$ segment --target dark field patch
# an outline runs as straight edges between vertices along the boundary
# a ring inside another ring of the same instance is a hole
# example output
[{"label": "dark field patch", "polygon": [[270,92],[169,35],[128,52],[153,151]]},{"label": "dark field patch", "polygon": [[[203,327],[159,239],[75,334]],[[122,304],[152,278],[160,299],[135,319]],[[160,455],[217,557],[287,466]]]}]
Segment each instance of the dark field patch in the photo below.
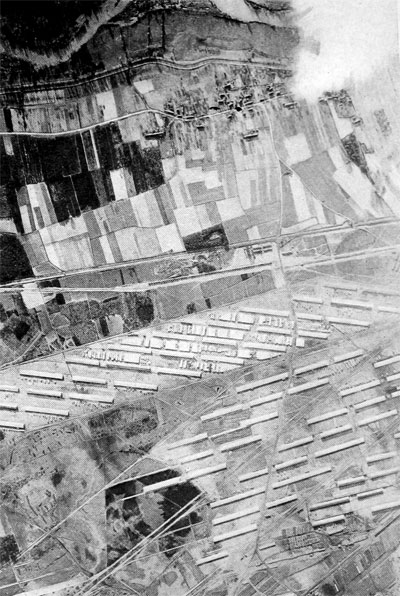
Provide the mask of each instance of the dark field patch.
[{"label": "dark field patch", "polygon": [[54,486],[55,487],[59,485],[63,479],[65,475],[65,472],[61,470],[56,469],[53,473],[51,477],[52,482]]},{"label": "dark field patch", "polygon": [[[164,177],[159,147],[142,148],[138,142],[123,143],[117,123],[111,123],[94,129],[93,135],[94,147],[90,133],[65,135],[53,138],[15,137],[10,138],[14,155],[9,155],[5,152],[4,145],[0,144],[1,162],[1,184],[5,189],[5,202],[11,210],[13,218],[17,226],[21,225],[21,219],[15,195],[24,185],[43,182],[47,184],[58,222],[63,222],[84,212],[109,203],[115,200],[110,171],[124,167],[131,173],[137,193],[141,193],[164,184]],[[95,147],[97,152],[100,168],[98,167],[95,155]]]},{"label": "dark field patch", "polygon": [[[106,491],[106,508],[108,551],[108,558],[110,562],[116,560],[152,531],[158,525],[154,519],[155,527],[151,527],[143,518],[141,509],[149,507],[158,511],[161,520],[167,521],[177,514],[186,505],[200,494],[199,490],[189,482],[174,487],[170,487],[144,497],[144,502],[140,501],[143,497],[136,497],[143,491],[143,485],[147,486],[179,476],[178,472],[169,469],[159,472],[151,473],[135,479],[120,483]],[[160,540],[160,546],[169,557],[173,555],[176,548],[183,543],[190,530],[190,525],[199,523],[201,519],[197,513],[192,512],[175,522],[168,531],[167,535]]]},{"label": "dark field patch", "polygon": [[215,247],[223,246],[228,247],[228,241],[223,225],[218,225],[211,228],[204,230],[201,232],[188,236],[183,239],[186,251],[192,251],[203,250]]},{"label": "dark field patch", "polygon": [[363,173],[367,175],[368,173],[368,168],[364,152],[359,141],[357,139],[355,134],[351,132],[351,134],[344,138],[342,142],[346,152],[349,158],[354,164],[358,166]]},{"label": "dark field patch", "polygon": [[0,537],[0,564],[9,563],[14,563],[18,557],[19,551],[14,535],[10,534],[2,537]]},{"label": "dark field patch", "polygon": [[103,0],[93,0],[89,3],[81,0],[71,0],[67,3],[57,0],[35,1],[21,0],[17,3],[5,0],[2,4],[2,14],[1,18],[2,34],[6,43],[13,48],[24,48],[28,50],[45,51],[58,50],[68,44],[79,27],[77,23],[79,18],[91,15],[99,10],[103,4]]},{"label": "dark field patch", "polygon": [[19,240],[15,235],[7,234],[2,234],[0,237],[0,283],[7,283],[15,280],[34,276],[26,254]]},{"label": "dark field patch", "polygon": [[107,534],[107,558],[110,563],[117,560],[139,542],[152,531],[152,528],[144,522],[136,499],[134,495],[141,491],[138,483],[134,481],[122,482],[116,486],[109,488],[106,492],[106,512]]},{"label": "dark field patch", "polygon": [[[186,482],[177,486],[169,487],[163,494],[162,510],[164,520],[167,521],[172,517],[178,513],[180,509],[189,503],[201,493],[191,482]],[[168,534],[163,540],[163,545],[166,550],[167,557],[172,557],[177,547],[183,543],[185,537],[189,534],[191,524],[199,523],[201,520],[200,516],[195,512],[191,512],[174,523]]]}]

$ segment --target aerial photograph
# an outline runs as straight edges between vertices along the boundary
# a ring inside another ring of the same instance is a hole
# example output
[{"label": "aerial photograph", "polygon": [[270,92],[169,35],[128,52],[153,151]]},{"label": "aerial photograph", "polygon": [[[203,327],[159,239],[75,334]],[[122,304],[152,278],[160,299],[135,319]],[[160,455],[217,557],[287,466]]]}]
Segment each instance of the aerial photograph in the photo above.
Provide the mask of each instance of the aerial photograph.
[{"label": "aerial photograph", "polygon": [[400,6],[397,0],[1,0],[0,15],[0,596],[400,596]]}]

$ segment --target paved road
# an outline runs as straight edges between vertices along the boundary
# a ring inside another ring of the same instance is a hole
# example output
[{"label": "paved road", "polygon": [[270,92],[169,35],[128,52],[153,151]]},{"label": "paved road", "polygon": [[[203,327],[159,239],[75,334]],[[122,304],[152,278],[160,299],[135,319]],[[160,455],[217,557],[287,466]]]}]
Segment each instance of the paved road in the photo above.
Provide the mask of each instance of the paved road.
[{"label": "paved road", "polygon": [[228,64],[238,66],[249,66],[249,65],[266,67],[276,72],[290,70],[289,66],[279,64],[256,59],[246,60],[234,60],[229,58],[215,57],[206,57],[195,60],[187,61],[175,61],[162,58],[141,59],[129,65],[115,68],[94,76],[88,76],[79,80],[73,80],[69,79],[52,83],[13,85],[8,89],[0,92],[0,97],[5,96],[11,93],[22,92],[37,92],[43,90],[53,90],[60,89],[82,85],[106,78],[109,76],[121,74],[132,69],[137,69],[151,65],[163,66],[171,68],[175,70],[190,71],[212,64]]},{"label": "paved road", "polygon": [[[32,282],[39,282],[57,279],[66,279],[78,275],[94,273],[99,273],[114,270],[125,269],[142,264],[162,261],[180,257],[192,258],[199,253],[175,252],[142,259],[109,264],[98,267],[93,267],[65,272],[60,271],[60,273],[51,275],[34,277],[9,283],[2,286],[2,291],[6,291],[9,289],[19,290],[23,289],[22,284]],[[343,231],[352,229],[347,226],[338,225],[336,226],[330,226],[298,232],[282,233],[277,242],[277,236],[267,237],[257,241],[253,241],[231,245],[230,249],[269,243],[273,244],[277,243],[282,239],[293,239],[306,236],[318,235],[332,233],[339,233]],[[390,217],[364,222],[352,226],[357,229],[374,227],[391,223],[399,223],[399,219],[395,217]],[[201,278],[208,279],[209,274],[201,274],[201,275],[183,278],[178,281],[187,281]],[[165,285],[165,282],[173,283],[177,280],[161,280],[159,285]],[[344,253],[338,257],[349,257],[358,253]],[[399,246],[397,244],[390,247],[384,247],[384,250],[395,249]],[[215,272],[217,275],[230,272],[228,270]],[[241,272],[246,273],[246,267],[240,270],[236,270],[236,273]],[[298,259],[296,259],[296,266],[302,266]],[[90,291],[95,291],[97,288],[90,288]],[[287,262],[284,267],[290,266]],[[205,251],[199,251],[200,255]],[[151,287],[156,287],[153,283]],[[104,292],[104,287],[100,289]],[[137,287],[142,286],[139,283]]]},{"label": "paved road", "polygon": [[[69,129],[65,131],[50,132],[30,131],[0,131],[0,135],[5,136],[22,136],[45,137],[49,138],[70,135],[84,132],[116,122],[122,121],[132,117],[150,113],[154,114],[158,114],[168,118],[173,121],[180,122],[193,122],[194,117],[179,117],[156,108],[150,106],[117,117],[86,126],[73,129]],[[196,116],[195,120],[202,120],[233,112],[233,109],[226,109],[201,115]],[[248,110],[260,105],[274,101],[277,97],[256,101],[246,108]],[[283,94],[278,97],[281,98],[285,97],[289,94]]]},{"label": "paved road", "polygon": [[[278,263],[270,262],[258,265],[250,265],[234,269],[227,269],[211,273],[194,275],[175,279],[168,279],[150,282],[131,284],[111,288],[115,292],[131,292],[135,291],[140,292],[147,290],[186,284],[195,282],[212,280],[249,273],[255,273],[268,270],[272,270],[279,267]],[[340,260],[340,262],[364,259],[368,256],[378,255],[400,250],[400,243],[386,246],[369,248],[325,257],[300,257],[292,256],[288,257],[284,266],[285,269],[295,269],[311,267],[317,265],[332,264]],[[105,292],[110,291],[110,288],[96,288],[92,287],[84,288],[83,287],[75,288],[63,287],[59,289],[55,288],[47,288],[47,291],[53,293],[56,291],[67,292]],[[17,284],[10,284],[0,288],[0,293],[11,293],[17,290],[23,290],[24,286],[20,282]],[[43,278],[32,280],[33,279],[25,280],[25,283],[42,280]],[[40,291],[46,292],[46,288]],[[93,270],[87,270],[87,273]]]}]

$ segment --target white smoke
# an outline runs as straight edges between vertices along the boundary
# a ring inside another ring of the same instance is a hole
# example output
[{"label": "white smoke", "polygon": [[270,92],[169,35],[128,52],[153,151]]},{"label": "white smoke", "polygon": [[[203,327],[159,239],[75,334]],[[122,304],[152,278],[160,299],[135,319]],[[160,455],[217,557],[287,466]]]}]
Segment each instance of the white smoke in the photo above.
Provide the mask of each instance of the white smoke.
[{"label": "white smoke", "polygon": [[294,90],[296,95],[314,102],[324,91],[339,90],[345,87],[350,80],[359,81],[367,79],[380,65],[399,52],[398,29],[398,0],[292,0],[296,13],[296,20],[302,39],[298,55],[294,79]]}]

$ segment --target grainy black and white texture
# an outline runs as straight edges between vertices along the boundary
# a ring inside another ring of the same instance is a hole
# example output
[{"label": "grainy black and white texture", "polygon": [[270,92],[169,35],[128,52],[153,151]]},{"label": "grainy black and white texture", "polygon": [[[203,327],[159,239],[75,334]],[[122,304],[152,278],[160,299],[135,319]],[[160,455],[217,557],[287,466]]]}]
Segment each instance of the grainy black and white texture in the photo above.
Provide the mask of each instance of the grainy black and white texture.
[{"label": "grainy black and white texture", "polygon": [[400,79],[396,1],[358,0],[80,0],[5,1],[1,11],[0,184],[0,585],[1,595],[114,596],[397,596],[400,592],[400,338]]}]

